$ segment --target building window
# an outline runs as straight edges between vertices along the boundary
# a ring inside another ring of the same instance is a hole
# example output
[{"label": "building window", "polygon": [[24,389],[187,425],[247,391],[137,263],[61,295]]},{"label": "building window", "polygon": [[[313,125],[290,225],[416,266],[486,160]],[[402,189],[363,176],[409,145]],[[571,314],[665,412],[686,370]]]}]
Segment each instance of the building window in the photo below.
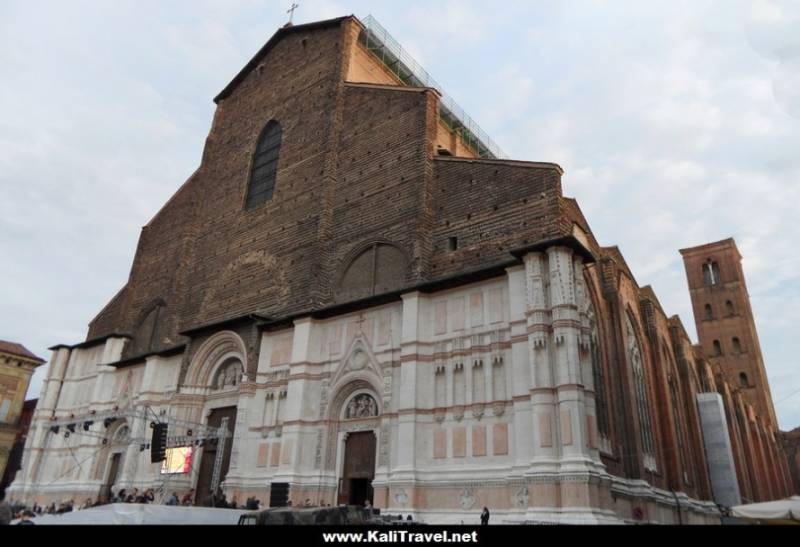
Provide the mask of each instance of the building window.
[{"label": "building window", "polygon": [[710,304],[706,304],[705,307],[705,316],[706,320],[713,320],[713,312],[712,307]]},{"label": "building window", "polygon": [[722,350],[720,342],[718,340],[714,340],[713,343],[713,356],[721,356],[722,354]]},{"label": "building window", "polygon": [[728,315],[731,316],[735,315],[735,311],[733,303],[729,300],[727,301],[726,302],[726,310]]},{"label": "building window", "polygon": [[748,387],[749,385],[748,378],[746,374],[747,373],[742,372],[739,376],[740,382],[741,387]]},{"label": "building window", "polygon": [[720,274],[720,270],[717,262],[709,261],[703,265],[704,283],[708,286],[712,286],[721,284]]},{"label": "building window", "polygon": [[653,471],[657,470],[655,446],[647,389],[642,351],[630,317],[626,316],[627,342],[627,347],[634,378],[634,392],[639,420],[639,431],[642,443],[645,468]]},{"label": "building window", "polygon": [[733,336],[732,341],[733,350],[735,354],[739,354],[742,353],[741,345],[740,341],[738,337],[734,337]]},{"label": "building window", "polygon": [[282,133],[280,124],[273,119],[266,126],[260,135],[252,161],[246,201],[246,209],[252,209],[271,199],[274,191],[277,172]]}]

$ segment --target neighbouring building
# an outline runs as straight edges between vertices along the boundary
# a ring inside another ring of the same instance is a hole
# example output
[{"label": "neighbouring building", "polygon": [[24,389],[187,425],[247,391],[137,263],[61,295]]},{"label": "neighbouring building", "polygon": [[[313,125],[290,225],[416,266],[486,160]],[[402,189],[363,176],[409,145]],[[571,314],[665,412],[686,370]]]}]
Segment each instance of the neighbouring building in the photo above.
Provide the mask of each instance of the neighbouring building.
[{"label": "neighbouring building", "polygon": [[[728,428],[725,479],[731,493],[756,500],[784,496],[791,484],[786,458],[779,446],[769,398],[761,361],[747,365],[747,389],[706,346],[694,346],[678,318],[666,314],[650,286],[640,286],[618,248],[600,246],[575,200],[563,194],[560,165],[510,160],[373,19],[343,18],[281,28],[215,99],[217,108],[199,167],[143,229],[128,281],[91,323],[86,342],[54,347],[20,471],[11,489],[16,497],[39,502],[106,495],[114,488],[161,487],[170,492],[197,489],[197,503],[206,503],[217,484],[241,503],[251,495],[272,503],[364,503],[429,522],[476,522],[483,505],[491,509],[494,522],[719,522],[701,427],[698,394],[715,393],[705,422]],[[193,449],[176,464],[152,463],[154,422],[168,423],[167,447]],[[738,334],[742,350],[758,347],[754,330]],[[687,260],[691,288],[703,268]],[[734,278],[721,257],[718,275],[723,282]],[[746,305],[739,294],[730,299],[742,315]]]},{"label": "neighbouring building", "polygon": [[0,491],[3,491],[7,483],[5,479],[7,465],[12,454],[15,443],[18,439],[21,428],[21,420],[24,416],[23,411],[25,400],[31,377],[38,366],[42,365],[45,361],[32,353],[21,344],[0,340],[0,480]]},{"label": "neighbouring building", "polygon": [[24,402],[17,426],[17,430],[15,439],[9,454],[5,469],[0,479],[0,492],[4,492],[6,487],[12,482],[17,472],[21,467],[22,456],[25,445],[27,439],[27,435],[36,405],[38,399],[32,399]]}]

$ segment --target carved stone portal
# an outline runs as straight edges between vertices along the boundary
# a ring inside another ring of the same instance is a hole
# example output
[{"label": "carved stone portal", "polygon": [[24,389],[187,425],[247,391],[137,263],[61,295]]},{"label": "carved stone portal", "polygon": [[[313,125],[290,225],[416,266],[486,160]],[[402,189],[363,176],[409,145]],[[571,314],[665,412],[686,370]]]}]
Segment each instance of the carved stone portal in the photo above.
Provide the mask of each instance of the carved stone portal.
[{"label": "carved stone portal", "polygon": [[378,416],[378,407],[374,398],[368,394],[362,393],[352,398],[348,403],[345,410],[345,419],[355,419],[373,417]]},{"label": "carved stone portal", "polygon": [[243,371],[242,363],[237,359],[231,359],[222,365],[218,370],[212,383],[213,389],[220,390],[230,387],[234,387],[239,385]]}]

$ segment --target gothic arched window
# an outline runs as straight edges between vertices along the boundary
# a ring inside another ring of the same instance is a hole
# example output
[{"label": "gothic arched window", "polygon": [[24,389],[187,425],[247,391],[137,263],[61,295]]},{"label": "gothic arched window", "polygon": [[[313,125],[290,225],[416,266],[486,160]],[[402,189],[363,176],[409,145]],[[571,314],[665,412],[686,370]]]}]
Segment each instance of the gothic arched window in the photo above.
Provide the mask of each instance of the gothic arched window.
[{"label": "gothic arched window", "polygon": [[733,337],[732,340],[733,351],[737,354],[742,353],[742,350],[740,341],[737,337]]},{"label": "gothic arched window", "polygon": [[595,395],[595,400],[597,423],[597,428],[601,438],[605,440],[609,439],[609,433],[608,404],[601,348],[600,347],[600,337],[593,302],[590,301],[588,313],[591,331],[590,338],[590,354]]},{"label": "gothic arched window", "polygon": [[729,300],[727,301],[726,302],[726,310],[728,315],[731,316],[735,315],[735,311],[733,303]]},{"label": "gothic arched window", "polygon": [[246,208],[251,209],[271,199],[275,187],[282,133],[281,125],[276,120],[271,120],[266,126],[260,135],[252,161],[246,201]]},{"label": "gothic arched window", "polygon": [[713,318],[713,310],[711,305],[706,303],[705,308],[705,316],[706,320],[712,320]]},{"label": "gothic arched window", "polygon": [[720,356],[722,355],[722,351],[721,344],[718,340],[714,340],[713,343],[713,356]]},{"label": "gothic arched window", "polygon": [[627,345],[628,354],[633,372],[634,380],[634,392],[639,420],[639,429],[644,455],[645,467],[652,470],[657,468],[655,457],[655,445],[650,411],[642,350],[630,317],[626,315]]}]

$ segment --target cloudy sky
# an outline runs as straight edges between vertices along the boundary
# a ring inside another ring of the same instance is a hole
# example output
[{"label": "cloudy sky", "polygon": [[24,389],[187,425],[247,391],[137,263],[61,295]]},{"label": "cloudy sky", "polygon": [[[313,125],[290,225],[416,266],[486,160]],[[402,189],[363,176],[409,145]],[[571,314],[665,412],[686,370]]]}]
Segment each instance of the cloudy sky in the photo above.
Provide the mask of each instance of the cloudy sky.
[{"label": "cloudy sky", "polygon": [[[679,249],[734,236],[740,249],[780,425],[785,429],[800,426],[800,335],[800,260],[796,251],[800,169],[800,1],[540,1],[514,2],[297,0],[296,24],[347,14],[374,15],[498,143],[511,158],[557,162],[565,168],[564,193],[577,198],[601,245],[619,245],[641,285],[652,284],[668,313],[679,313],[694,338],[692,313]],[[0,339],[15,340],[47,359],[49,345],[83,341],[90,320],[126,281],[140,229],[197,166],[212,116],[213,98],[286,19],[289,1],[245,0],[4,1],[0,22]],[[35,375],[28,397],[38,396],[44,370]]]}]

